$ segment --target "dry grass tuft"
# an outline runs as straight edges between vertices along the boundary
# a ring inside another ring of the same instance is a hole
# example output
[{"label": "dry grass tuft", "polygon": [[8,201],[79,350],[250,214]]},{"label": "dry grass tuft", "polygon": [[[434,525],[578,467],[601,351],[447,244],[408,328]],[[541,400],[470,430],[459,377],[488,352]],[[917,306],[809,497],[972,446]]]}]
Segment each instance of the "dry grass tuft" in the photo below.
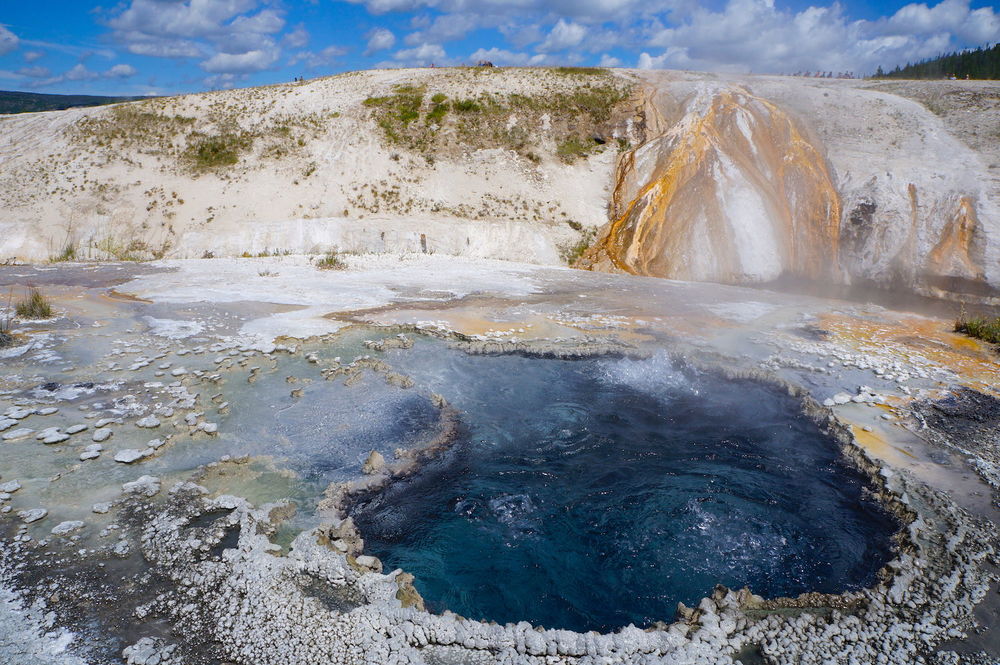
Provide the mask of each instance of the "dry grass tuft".
[{"label": "dry grass tuft", "polygon": [[33,287],[29,291],[27,297],[16,305],[16,312],[18,317],[25,319],[46,319],[54,317],[54,312],[48,300],[38,289]]}]

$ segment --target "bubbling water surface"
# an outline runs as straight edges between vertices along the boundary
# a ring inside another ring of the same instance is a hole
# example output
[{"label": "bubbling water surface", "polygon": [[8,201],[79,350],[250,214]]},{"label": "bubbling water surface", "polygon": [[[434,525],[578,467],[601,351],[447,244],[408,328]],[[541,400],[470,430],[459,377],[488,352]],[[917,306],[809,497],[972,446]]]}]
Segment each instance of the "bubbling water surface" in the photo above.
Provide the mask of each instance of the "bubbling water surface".
[{"label": "bubbling water surface", "polygon": [[868,586],[891,556],[891,536],[899,525],[864,492],[865,478],[840,455],[837,445],[801,414],[795,399],[765,384],[681,373],[662,355],[649,360],[543,360],[512,356],[473,357],[419,347],[392,361],[423,383],[441,391],[465,413],[467,431],[458,445],[416,474],[357,504],[353,512],[370,553],[415,575],[417,588],[433,611],[450,610],[470,618],[504,623],[524,620],[551,628],[609,631],[633,623],[640,626],[673,619],[678,601],[694,605],[717,584],[750,589],[765,597],[792,596],[808,591],[836,593]]}]

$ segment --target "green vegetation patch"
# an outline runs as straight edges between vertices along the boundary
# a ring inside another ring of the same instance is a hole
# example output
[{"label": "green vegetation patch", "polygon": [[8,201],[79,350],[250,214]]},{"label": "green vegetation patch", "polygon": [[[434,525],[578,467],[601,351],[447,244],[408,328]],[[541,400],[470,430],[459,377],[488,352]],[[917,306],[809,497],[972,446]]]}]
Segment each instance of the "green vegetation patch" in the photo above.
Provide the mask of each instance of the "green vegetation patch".
[{"label": "green vegetation patch", "polygon": [[76,129],[77,136],[98,148],[111,148],[156,154],[173,152],[175,137],[188,133],[196,120],[192,117],[177,115],[169,115],[158,111],[143,103],[119,105],[105,114],[86,117],[79,122]]},{"label": "green vegetation patch", "polygon": [[75,139],[89,147],[104,151],[109,157],[131,163],[133,154],[144,154],[165,158],[163,166],[177,166],[196,171],[217,170],[237,164],[247,154],[255,150],[263,158],[279,158],[296,154],[312,140],[327,132],[328,119],[337,117],[340,113],[274,114],[262,116],[239,104],[214,103],[202,120],[169,112],[170,105],[165,99],[151,101],[118,106],[105,113],[85,118],[75,128]]},{"label": "green vegetation patch", "polygon": [[[554,147],[556,157],[568,163],[603,149],[605,141],[592,138],[609,132],[607,125],[631,95],[631,86],[599,68],[559,68],[551,71],[588,77],[580,85],[567,89],[564,84],[554,86],[554,90],[535,94],[482,92],[473,96],[449,98],[439,91],[428,98],[426,87],[396,86],[391,95],[369,97],[364,102],[390,145],[420,153],[429,161],[469,149],[511,149],[534,163],[540,162],[539,146],[544,143]],[[543,116],[547,116],[549,129],[542,136]]]},{"label": "green vegetation patch", "polygon": [[229,132],[211,136],[202,136],[194,140],[187,149],[186,156],[197,169],[213,169],[236,164],[239,160],[241,153],[251,148],[253,144],[253,138],[243,132]]},{"label": "green vegetation patch", "polygon": [[70,242],[67,242],[59,253],[54,255],[50,256],[49,261],[54,263],[57,262],[68,262],[76,260],[77,256],[77,249],[75,245]]},{"label": "green vegetation patch", "polygon": [[431,97],[432,106],[426,117],[426,124],[440,124],[450,109],[450,105],[447,101],[447,96],[442,93],[437,93]]},{"label": "green vegetation patch", "polygon": [[977,317],[967,318],[963,313],[956,322],[954,328],[955,332],[962,333],[971,337],[995,344],[1000,344],[1000,317],[995,317],[991,319],[986,317]]},{"label": "green vegetation patch", "polygon": [[573,76],[594,76],[607,75],[608,72],[605,69],[593,67],[557,67],[551,70],[558,74]]},{"label": "green vegetation patch", "polygon": [[47,298],[36,288],[31,288],[28,293],[25,299],[19,302],[16,306],[16,312],[18,317],[26,319],[46,319],[54,317],[54,312]]},{"label": "green vegetation patch", "polygon": [[[596,229],[588,229],[581,232],[581,236],[578,242],[572,244],[561,249],[560,255],[563,261],[568,265],[572,266],[581,257],[594,241],[596,236]],[[570,226],[575,229],[583,226],[571,221]]]},{"label": "green vegetation patch", "polygon": [[583,139],[577,136],[572,136],[558,144],[556,153],[560,160],[567,164],[572,163],[579,158],[589,156],[592,150],[596,149],[600,144],[592,140]]},{"label": "green vegetation patch", "polygon": [[336,251],[331,251],[316,261],[315,265],[320,269],[325,270],[346,270],[348,266],[346,262],[342,259]]}]

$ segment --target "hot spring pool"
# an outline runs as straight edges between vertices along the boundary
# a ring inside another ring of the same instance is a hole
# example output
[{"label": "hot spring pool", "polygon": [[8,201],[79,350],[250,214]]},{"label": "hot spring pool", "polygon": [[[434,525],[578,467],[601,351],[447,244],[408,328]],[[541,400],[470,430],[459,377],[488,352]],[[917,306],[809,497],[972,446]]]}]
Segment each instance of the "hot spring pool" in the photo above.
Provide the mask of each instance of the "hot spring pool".
[{"label": "hot spring pool", "polygon": [[898,524],[864,493],[865,478],[842,457],[836,444],[800,413],[795,399],[761,383],[679,373],[664,355],[647,360],[543,360],[512,356],[478,357],[417,349],[392,359],[393,364],[447,396],[464,413],[465,436],[444,455],[414,475],[354,505],[353,514],[370,553],[415,575],[415,585],[431,609],[499,623],[523,621],[551,628],[609,631],[627,625],[673,619],[678,601],[694,605],[717,584],[750,589],[764,597],[793,596],[806,591],[838,593],[867,586],[891,556],[891,537]]}]

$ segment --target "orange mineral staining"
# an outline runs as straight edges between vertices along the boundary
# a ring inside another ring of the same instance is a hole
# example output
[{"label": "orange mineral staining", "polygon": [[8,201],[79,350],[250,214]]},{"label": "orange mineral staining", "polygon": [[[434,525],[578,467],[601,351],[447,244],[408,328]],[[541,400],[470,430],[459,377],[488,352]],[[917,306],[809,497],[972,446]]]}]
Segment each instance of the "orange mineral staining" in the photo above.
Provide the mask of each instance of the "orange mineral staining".
[{"label": "orange mineral staining", "polygon": [[786,272],[815,279],[837,274],[840,201],[824,157],[797,122],[772,103],[735,87],[700,96],[688,105],[688,113],[668,131],[623,156],[619,167],[612,210],[617,216],[580,262],[580,267],[678,279],[734,283],[768,281]]}]

